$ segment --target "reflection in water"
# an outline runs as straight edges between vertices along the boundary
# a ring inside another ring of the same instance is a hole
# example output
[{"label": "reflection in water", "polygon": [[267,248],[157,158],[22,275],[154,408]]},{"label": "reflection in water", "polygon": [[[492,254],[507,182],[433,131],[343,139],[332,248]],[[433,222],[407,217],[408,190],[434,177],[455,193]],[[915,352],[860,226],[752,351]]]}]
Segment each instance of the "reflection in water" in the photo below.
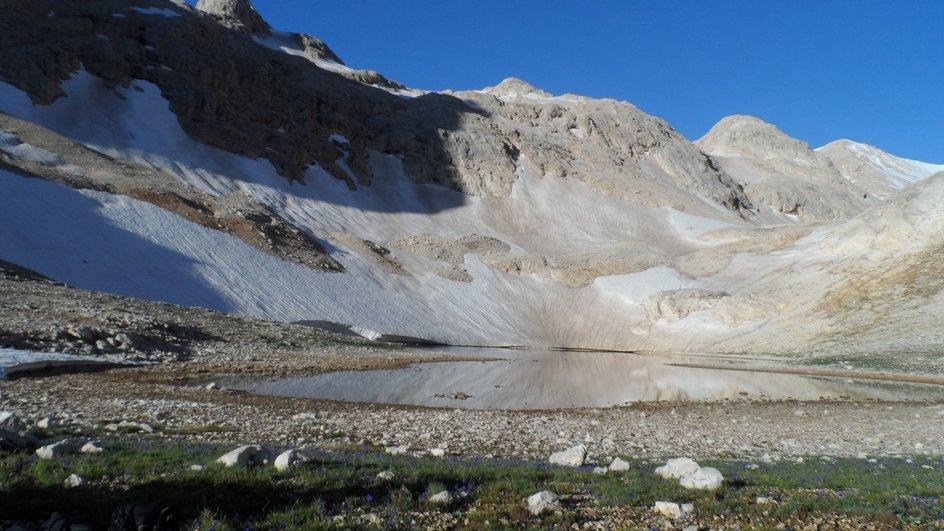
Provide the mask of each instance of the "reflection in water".
[{"label": "reflection in water", "polygon": [[471,361],[420,363],[397,370],[354,371],[236,384],[229,387],[266,395],[302,397],[345,401],[484,409],[533,409],[579,407],[604,407],[640,401],[673,401],[748,398],[794,398],[802,400],[847,397],[857,399],[902,400],[944,398],[944,386],[840,379],[783,374],[682,367],[669,365],[705,360],[689,356],[645,356],[627,353],[602,353],[506,350],[502,349],[442,349],[449,352],[504,359],[497,361]]}]

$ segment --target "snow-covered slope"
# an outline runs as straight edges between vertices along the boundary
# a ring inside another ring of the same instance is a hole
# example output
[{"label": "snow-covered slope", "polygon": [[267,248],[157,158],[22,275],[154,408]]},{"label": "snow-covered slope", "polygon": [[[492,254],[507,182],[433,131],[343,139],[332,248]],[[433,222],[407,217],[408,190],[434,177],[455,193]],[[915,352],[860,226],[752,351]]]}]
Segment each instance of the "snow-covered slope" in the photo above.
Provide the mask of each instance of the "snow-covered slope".
[{"label": "snow-covered slope", "polygon": [[[343,74],[340,64],[293,46],[294,37],[269,30],[249,35],[217,26],[216,19],[161,0],[148,0],[147,8],[174,10],[175,17],[138,16],[121,0],[63,6],[88,15],[99,34],[69,28],[66,39],[44,33],[48,9],[27,5],[23,33],[0,20],[0,45],[12,39],[39,40],[32,56],[71,57],[84,66],[54,74],[33,71],[14,45],[0,57],[0,137],[0,194],[17,198],[0,208],[0,258],[84,288],[289,321],[326,319],[378,331],[461,344],[518,344],[608,348],[785,350],[811,348],[831,327],[821,314],[837,287],[875,276],[894,309],[894,332],[940,345],[941,332],[907,313],[938,309],[941,286],[932,282],[919,295],[907,290],[914,277],[880,275],[894,264],[921,264],[938,237],[930,210],[938,187],[908,188],[901,199],[864,212],[869,202],[822,156],[758,120],[734,120],[699,142],[710,158],[662,121],[625,102],[550,94],[514,78],[479,91],[395,95]],[[868,255],[869,229],[888,235],[906,231],[915,246]],[[180,56],[179,34],[219,45],[192,56]],[[317,261],[305,260],[290,246],[307,242]],[[850,218],[846,223],[803,225],[788,221]],[[912,210],[930,226],[898,214]],[[118,41],[134,51],[113,56]],[[225,75],[213,69],[239,59]],[[305,237],[268,238],[294,231]],[[834,317],[852,316],[847,304]]]},{"label": "snow-covered slope", "polygon": [[944,170],[944,164],[934,164],[898,157],[871,145],[843,139],[835,141],[816,149],[818,153],[825,155],[843,176],[860,188],[880,199],[887,199],[905,187]]}]

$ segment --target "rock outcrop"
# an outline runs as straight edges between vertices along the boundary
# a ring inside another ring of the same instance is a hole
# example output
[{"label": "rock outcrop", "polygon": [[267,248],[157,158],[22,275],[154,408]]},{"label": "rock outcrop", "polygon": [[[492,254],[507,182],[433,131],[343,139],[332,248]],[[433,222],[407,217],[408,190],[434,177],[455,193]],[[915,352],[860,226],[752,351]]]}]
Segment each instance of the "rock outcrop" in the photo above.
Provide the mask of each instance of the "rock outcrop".
[{"label": "rock outcrop", "polygon": [[869,202],[867,194],[844,178],[826,157],[814,151],[805,143],[790,137],[774,126],[754,117],[737,115],[724,118],[695,144],[711,157],[713,163],[737,180],[754,206],[767,206],[775,212],[794,216],[803,221],[823,221],[849,218],[865,209]]},{"label": "rock outcrop", "polygon": [[858,187],[864,190],[870,195],[879,199],[886,199],[893,196],[903,188],[944,170],[944,164],[932,164],[895,156],[871,145],[843,139],[835,141],[816,149],[817,153],[824,155],[843,176]]},{"label": "rock outcrop", "polygon": [[198,0],[196,10],[212,15],[228,26],[251,35],[266,36],[271,33],[271,27],[255,9],[250,0]]}]

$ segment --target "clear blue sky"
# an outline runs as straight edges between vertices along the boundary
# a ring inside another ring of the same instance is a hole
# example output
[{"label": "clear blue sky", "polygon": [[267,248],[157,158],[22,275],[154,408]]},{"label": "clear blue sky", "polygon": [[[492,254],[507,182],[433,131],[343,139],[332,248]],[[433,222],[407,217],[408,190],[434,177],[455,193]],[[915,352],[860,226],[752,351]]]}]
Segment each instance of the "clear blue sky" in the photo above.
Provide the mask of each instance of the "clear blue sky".
[{"label": "clear blue sky", "polygon": [[688,1],[438,0],[254,0],[257,8],[275,28],[319,35],[352,67],[375,69],[410,86],[431,89],[484,87],[513,75],[555,94],[566,92],[628,100],[647,112],[664,118],[685,136],[696,140],[719,119],[730,114],[753,114],[779,126],[783,131],[815,146],[843,137],[870,143],[899,155],[931,162],[944,162],[944,0],[908,1],[819,1],[809,0],[731,1]]}]

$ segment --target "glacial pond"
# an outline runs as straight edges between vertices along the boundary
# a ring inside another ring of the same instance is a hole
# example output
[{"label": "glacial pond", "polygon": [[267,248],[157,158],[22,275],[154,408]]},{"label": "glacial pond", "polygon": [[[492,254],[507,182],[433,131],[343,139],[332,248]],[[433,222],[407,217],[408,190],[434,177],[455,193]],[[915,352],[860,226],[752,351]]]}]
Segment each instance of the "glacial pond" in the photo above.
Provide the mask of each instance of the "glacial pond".
[{"label": "glacial pond", "polygon": [[768,399],[818,400],[823,399],[886,400],[944,400],[944,385],[880,380],[860,377],[790,374],[793,368],[779,360],[709,356],[687,356],[606,352],[584,352],[445,347],[435,351],[479,358],[489,358],[495,361],[449,361],[416,363],[402,369],[335,372],[305,377],[292,377],[266,380],[226,382],[226,387],[264,395],[298,397],[339,401],[479,409],[549,409],[583,407],[608,407],[643,401],[678,401]]}]

